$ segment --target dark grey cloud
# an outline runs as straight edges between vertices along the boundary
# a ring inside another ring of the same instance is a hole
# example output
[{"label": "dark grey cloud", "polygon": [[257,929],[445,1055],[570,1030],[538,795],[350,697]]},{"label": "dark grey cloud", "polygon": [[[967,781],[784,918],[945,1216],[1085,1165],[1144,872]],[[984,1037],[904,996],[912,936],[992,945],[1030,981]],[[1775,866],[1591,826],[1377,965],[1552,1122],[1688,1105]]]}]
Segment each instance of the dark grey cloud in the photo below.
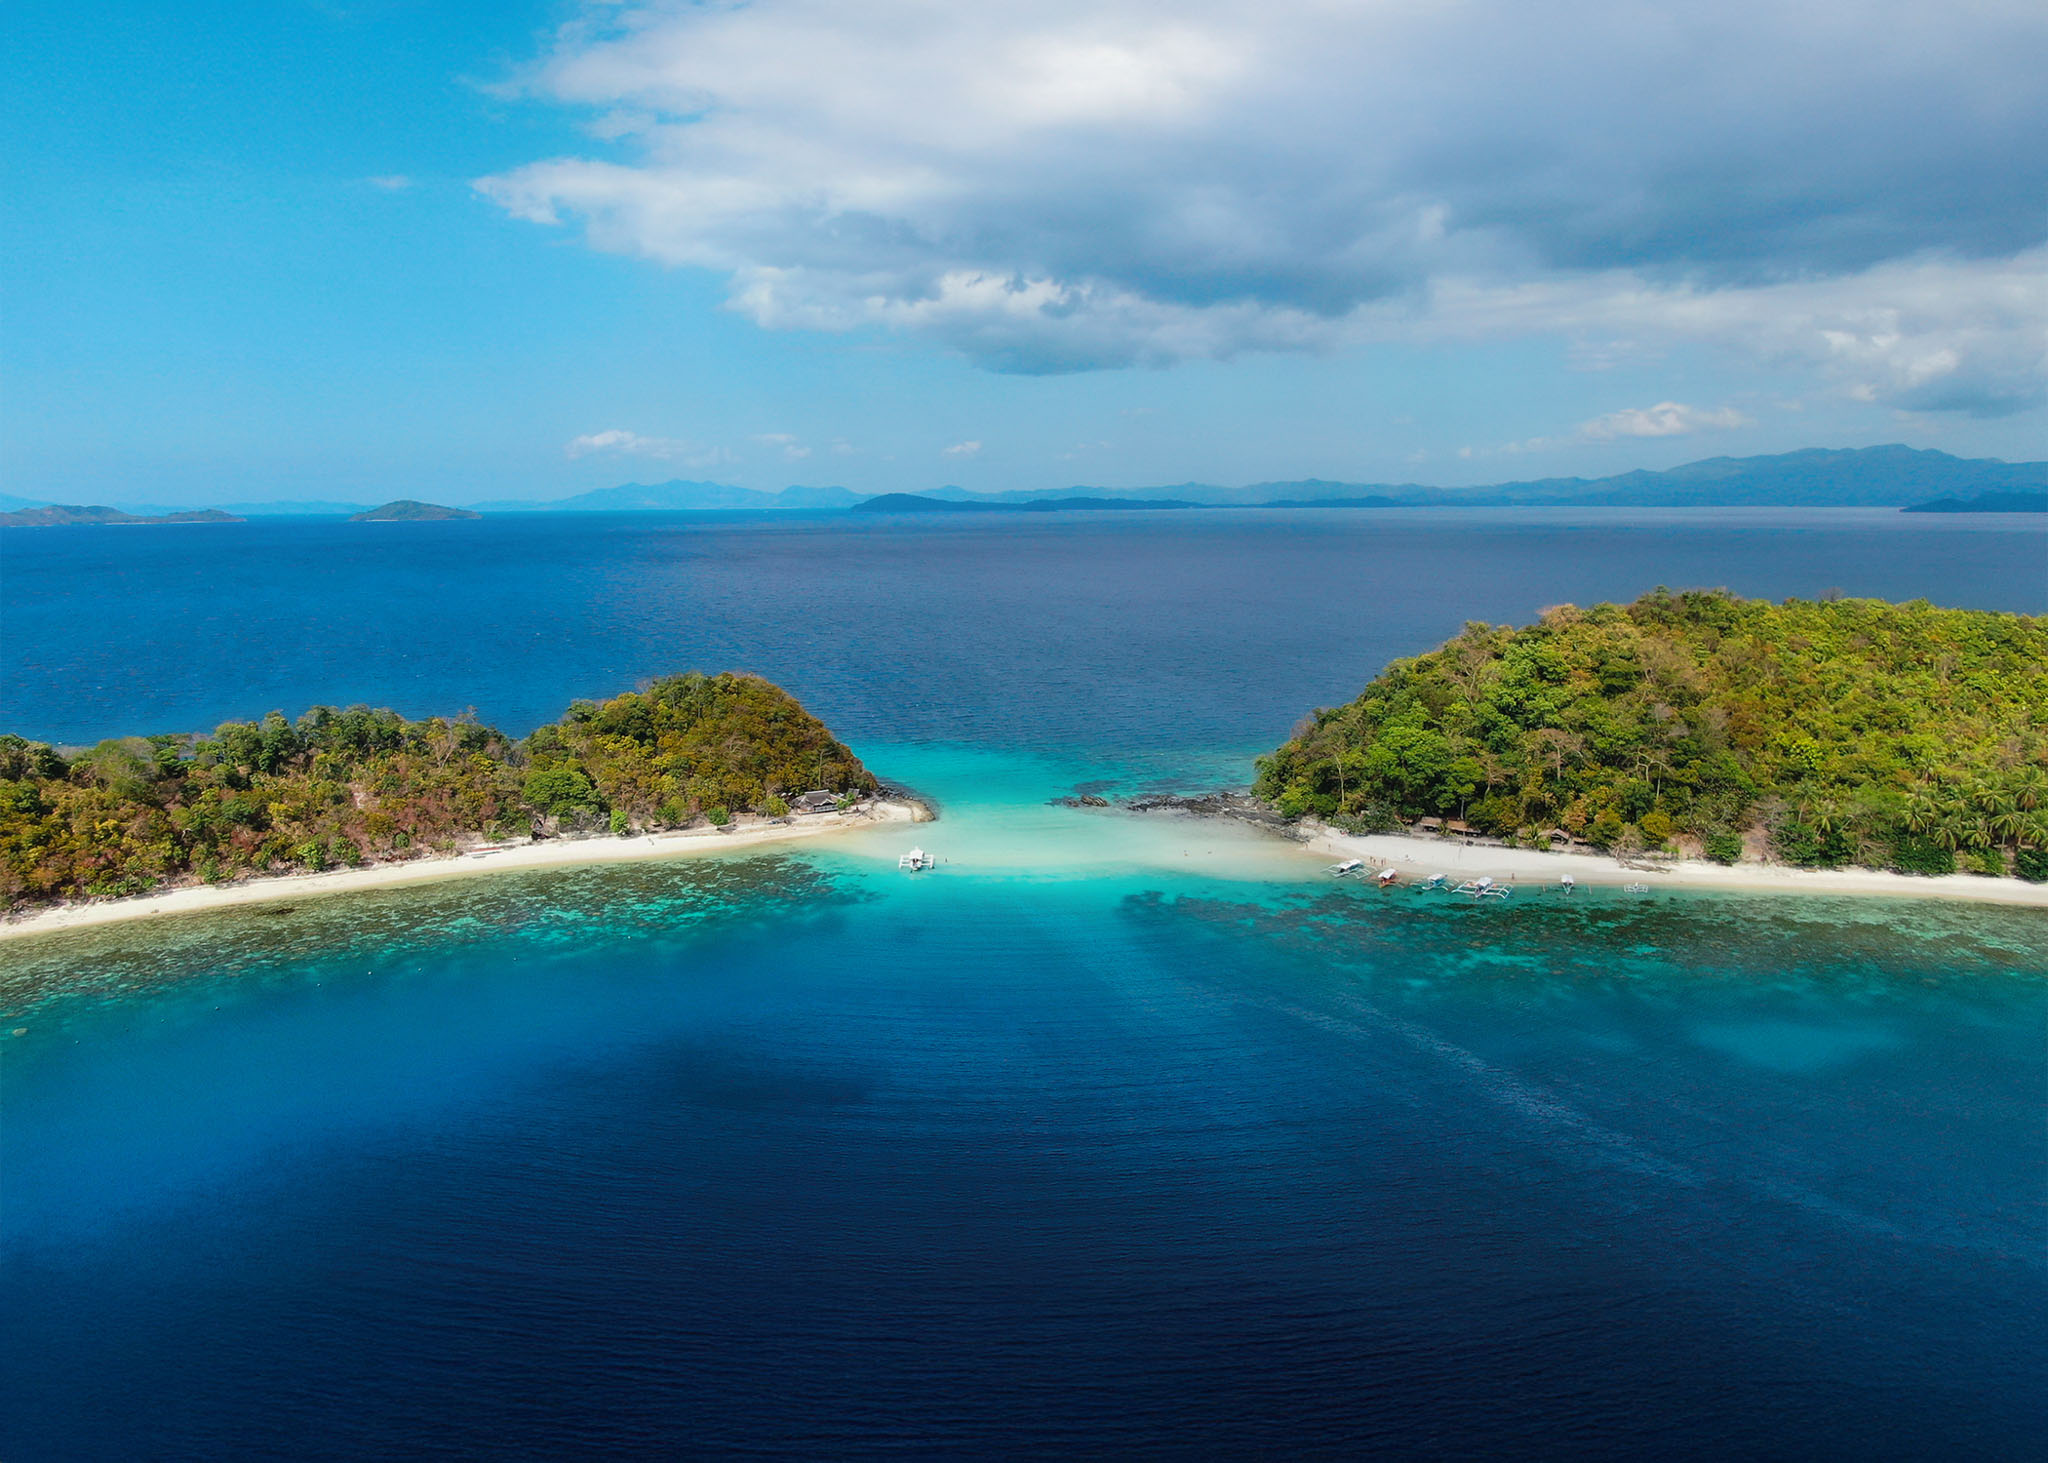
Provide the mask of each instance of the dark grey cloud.
[{"label": "dark grey cloud", "polygon": [[[2038,272],[2048,219],[2048,6],[2025,4],[1574,3],[1134,4],[1117,0],[973,8],[903,0],[757,0],[753,5],[598,7],[563,33],[520,86],[602,120],[592,157],[541,161],[480,183],[483,192],[527,219],[581,222],[597,246],[725,272],[737,304],[767,325],[827,329],[874,323],[926,333],[999,370],[1072,370],[1266,349],[1316,349],[1377,334],[1541,326],[1531,295],[1569,316],[1626,317],[1718,337],[1770,314],[1770,291],[1811,326],[1802,342],[1760,329],[1755,348],[1810,359],[1904,403],[2026,398],[2042,311],[2011,285]],[[1955,319],[1929,269],[1953,276]],[[1901,279],[1914,287],[1903,303],[1881,292]]]}]

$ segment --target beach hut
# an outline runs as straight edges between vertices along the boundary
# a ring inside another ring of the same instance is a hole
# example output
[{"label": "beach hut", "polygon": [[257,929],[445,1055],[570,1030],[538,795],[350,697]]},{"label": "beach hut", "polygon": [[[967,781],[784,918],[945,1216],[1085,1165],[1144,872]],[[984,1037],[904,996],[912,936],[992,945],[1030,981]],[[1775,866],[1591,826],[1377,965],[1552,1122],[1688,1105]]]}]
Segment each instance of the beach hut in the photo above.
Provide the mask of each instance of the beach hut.
[{"label": "beach hut", "polygon": [[1562,828],[1552,828],[1544,834],[1546,841],[1553,845],[1563,845],[1568,846],[1575,841],[1569,831]]},{"label": "beach hut", "polygon": [[838,803],[838,795],[826,790],[813,790],[801,794],[791,801],[791,805],[796,812],[811,813],[830,811],[836,808]]},{"label": "beach hut", "polygon": [[1414,826],[1414,831],[1419,834],[1433,834],[1443,831],[1444,823],[1441,818],[1427,817],[1418,821]]}]

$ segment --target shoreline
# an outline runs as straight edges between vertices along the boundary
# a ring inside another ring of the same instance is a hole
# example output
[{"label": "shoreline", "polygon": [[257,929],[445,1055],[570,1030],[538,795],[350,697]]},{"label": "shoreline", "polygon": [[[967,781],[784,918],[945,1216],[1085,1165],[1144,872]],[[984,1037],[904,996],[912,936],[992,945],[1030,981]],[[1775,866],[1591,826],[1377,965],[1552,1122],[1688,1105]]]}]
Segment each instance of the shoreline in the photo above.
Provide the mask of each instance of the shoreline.
[{"label": "shoreline", "polygon": [[288,898],[317,897],[502,872],[698,855],[868,829],[884,824],[929,822],[934,814],[920,802],[901,798],[873,799],[843,813],[794,814],[785,821],[735,824],[729,833],[707,828],[636,835],[554,839],[331,871],[264,876],[222,885],[187,885],[115,899],[60,904],[0,919],[0,941],[133,921],[197,913]]},{"label": "shoreline", "polygon": [[1652,888],[1933,898],[2048,908],[2048,885],[1965,873],[1926,877],[1858,867],[1829,870],[1746,863],[1726,865],[1691,858],[1633,868],[1608,855],[1466,844],[1451,839],[1401,834],[1350,835],[1305,818],[1301,826],[1309,833],[1302,846],[1341,859],[1362,858],[1374,873],[1389,866],[1400,870],[1404,884],[1441,872],[1468,877],[1490,876],[1498,882],[1530,888],[1555,888],[1565,874],[1584,885],[1618,886],[1635,883]]}]

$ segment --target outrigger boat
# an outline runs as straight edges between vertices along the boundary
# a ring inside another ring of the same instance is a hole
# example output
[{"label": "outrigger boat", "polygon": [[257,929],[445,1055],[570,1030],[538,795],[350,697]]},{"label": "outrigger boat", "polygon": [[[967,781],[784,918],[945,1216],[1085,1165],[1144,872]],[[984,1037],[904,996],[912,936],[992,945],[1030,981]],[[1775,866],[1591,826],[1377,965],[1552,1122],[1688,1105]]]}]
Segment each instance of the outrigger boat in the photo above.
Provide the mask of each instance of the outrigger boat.
[{"label": "outrigger boat", "polygon": [[1381,870],[1376,876],[1377,885],[1384,889],[1392,886],[1399,877],[1399,870],[1389,867]]},{"label": "outrigger boat", "polygon": [[1334,877],[1344,877],[1358,872],[1363,866],[1363,861],[1359,859],[1349,859],[1329,867],[1327,872]]},{"label": "outrigger boat", "polygon": [[1483,876],[1478,879],[1462,883],[1452,890],[1453,893],[1472,895],[1476,900],[1489,897],[1506,898],[1512,893],[1511,887],[1497,884],[1490,876]]},{"label": "outrigger boat", "polygon": [[899,869],[915,871],[927,870],[936,866],[937,860],[919,847],[915,848],[899,857]]}]

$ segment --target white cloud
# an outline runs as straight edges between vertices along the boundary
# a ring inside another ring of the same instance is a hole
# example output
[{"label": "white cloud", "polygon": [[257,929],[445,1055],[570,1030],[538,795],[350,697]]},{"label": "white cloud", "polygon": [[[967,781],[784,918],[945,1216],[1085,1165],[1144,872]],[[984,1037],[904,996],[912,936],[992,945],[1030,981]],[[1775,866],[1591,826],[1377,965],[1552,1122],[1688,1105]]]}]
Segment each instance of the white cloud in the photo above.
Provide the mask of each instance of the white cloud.
[{"label": "white cloud", "polygon": [[623,429],[612,429],[574,437],[565,446],[565,453],[571,460],[594,455],[611,455],[641,457],[664,461],[677,461],[693,467],[708,467],[731,460],[731,454],[722,448],[702,446],[683,439],[647,436]]},{"label": "white cloud", "polygon": [[1608,440],[1621,437],[1654,438],[1687,435],[1702,431],[1728,429],[1750,424],[1750,419],[1732,408],[1709,411],[1676,402],[1666,401],[1647,408],[1628,408],[1604,415],[1582,425],[1580,435],[1591,440]]},{"label": "white cloud", "polygon": [[393,174],[369,176],[364,181],[377,188],[388,191],[398,191],[410,188],[414,181],[406,175]]},{"label": "white cloud", "polygon": [[784,459],[791,461],[798,461],[812,456],[812,448],[802,444],[794,435],[785,433],[771,433],[769,434],[757,434],[751,439],[758,443],[779,448]]},{"label": "white cloud", "polygon": [[2048,38],[2048,9],[2014,0],[1820,0],[1796,8],[1761,0],[1587,0],[1569,10],[1497,0],[1458,3],[1187,0],[1166,12],[1143,0],[1037,0],[1029,6],[934,6],[927,0],[759,0],[747,5],[593,3],[518,81],[525,93],[588,111],[605,155],[542,160],[478,183],[510,214],[544,224],[578,223],[596,247],[725,274],[734,306],[768,328],[897,330],[937,341],[997,370],[1051,371],[1335,347],[1398,336],[1570,331],[1579,365],[1598,370],[1690,337],[1812,369],[1843,390],[1911,409],[1998,413],[2041,394],[2048,91],[2038,59]]},{"label": "white cloud", "polygon": [[942,455],[950,457],[970,457],[981,453],[983,444],[977,440],[970,440],[961,442],[942,448]]}]

